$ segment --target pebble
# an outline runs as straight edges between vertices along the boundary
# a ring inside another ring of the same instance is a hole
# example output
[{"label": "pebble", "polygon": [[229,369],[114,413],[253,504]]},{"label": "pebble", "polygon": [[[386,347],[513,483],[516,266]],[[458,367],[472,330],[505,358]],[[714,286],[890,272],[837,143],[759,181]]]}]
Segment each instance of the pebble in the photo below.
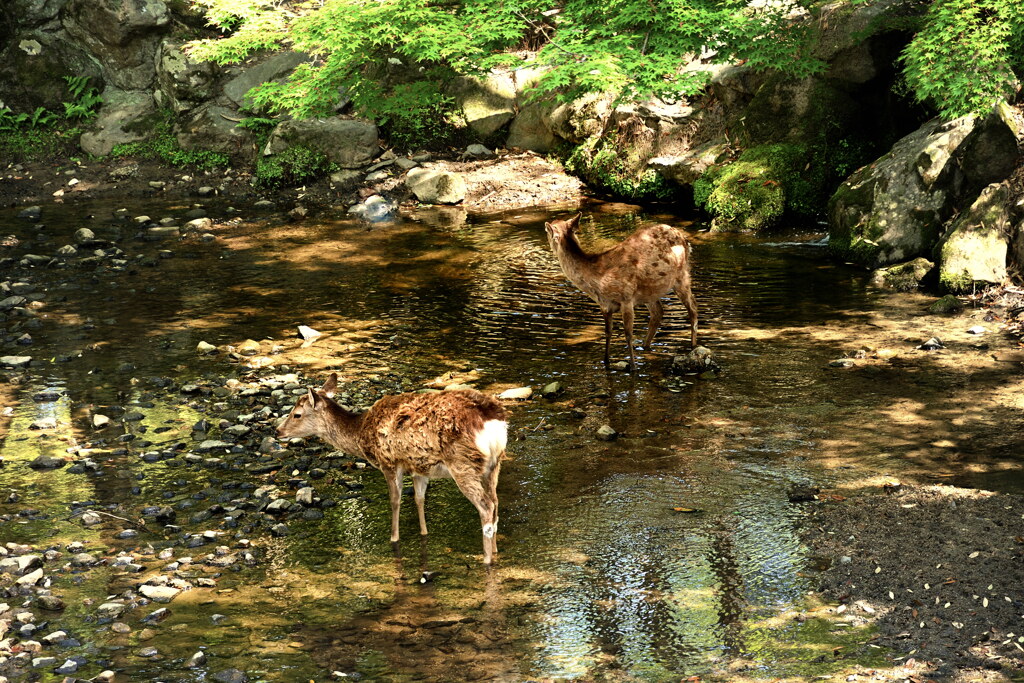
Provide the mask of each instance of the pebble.
[{"label": "pebble", "polygon": [[524,400],[529,399],[533,393],[532,387],[527,386],[512,388],[499,393],[498,398],[502,400]]},{"label": "pebble", "polygon": [[598,439],[605,441],[614,441],[618,436],[618,432],[609,425],[605,424],[598,428],[596,435]]},{"label": "pebble", "polygon": [[207,663],[207,658],[204,652],[200,651],[196,651],[185,663],[186,668],[195,668],[203,666]]}]

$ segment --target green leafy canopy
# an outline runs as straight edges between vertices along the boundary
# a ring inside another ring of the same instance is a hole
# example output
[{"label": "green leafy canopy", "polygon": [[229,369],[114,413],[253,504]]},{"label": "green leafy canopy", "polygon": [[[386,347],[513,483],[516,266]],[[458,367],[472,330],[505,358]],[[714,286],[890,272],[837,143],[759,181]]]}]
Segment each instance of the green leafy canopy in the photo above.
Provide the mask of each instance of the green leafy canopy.
[{"label": "green leafy canopy", "polygon": [[[428,81],[440,85],[458,75],[480,74],[499,66],[538,67],[538,91],[570,98],[589,91],[616,92],[624,97],[657,95],[669,98],[698,91],[705,83],[706,73],[681,70],[694,56],[704,54],[720,61],[746,60],[754,68],[783,70],[800,77],[819,71],[823,65],[810,56],[808,28],[792,21],[791,13],[800,7],[794,2],[765,3],[757,10],[738,0],[568,0],[554,5],[548,0],[324,0],[320,2],[268,2],[257,0],[197,0],[212,24],[226,32],[222,38],[193,42],[189,48],[196,57],[232,64],[259,50],[288,48],[311,55],[311,61],[300,66],[286,83],[265,83],[252,94],[257,105],[303,118],[332,114],[343,93],[362,114],[381,110],[380,97],[391,97],[391,91],[381,92],[382,76],[405,66],[408,80]],[[432,93],[419,93],[436,103],[440,87]]]}]

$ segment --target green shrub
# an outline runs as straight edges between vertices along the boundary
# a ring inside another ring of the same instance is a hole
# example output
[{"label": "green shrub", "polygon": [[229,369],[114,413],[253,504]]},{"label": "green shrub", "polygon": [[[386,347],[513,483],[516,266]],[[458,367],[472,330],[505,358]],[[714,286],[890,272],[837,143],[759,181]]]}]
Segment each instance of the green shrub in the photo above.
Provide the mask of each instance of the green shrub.
[{"label": "green shrub", "polygon": [[289,148],[278,154],[262,157],[257,161],[255,177],[257,185],[264,187],[280,187],[293,186],[312,181],[337,169],[336,165],[330,162],[324,154],[301,146]]}]

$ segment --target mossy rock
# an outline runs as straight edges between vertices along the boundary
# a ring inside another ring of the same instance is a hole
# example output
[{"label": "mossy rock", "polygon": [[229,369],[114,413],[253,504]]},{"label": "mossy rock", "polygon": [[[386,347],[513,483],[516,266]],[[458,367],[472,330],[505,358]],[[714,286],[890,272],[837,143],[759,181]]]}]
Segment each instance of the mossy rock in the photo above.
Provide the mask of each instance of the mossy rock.
[{"label": "mossy rock", "polygon": [[948,314],[963,311],[964,305],[955,295],[948,294],[932,303],[928,308],[928,312],[934,314]]},{"label": "mossy rock", "polygon": [[917,290],[926,276],[931,272],[935,264],[922,257],[908,262],[876,270],[873,275],[872,282],[877,286],[896,290],[902,292],[908,292]]}]

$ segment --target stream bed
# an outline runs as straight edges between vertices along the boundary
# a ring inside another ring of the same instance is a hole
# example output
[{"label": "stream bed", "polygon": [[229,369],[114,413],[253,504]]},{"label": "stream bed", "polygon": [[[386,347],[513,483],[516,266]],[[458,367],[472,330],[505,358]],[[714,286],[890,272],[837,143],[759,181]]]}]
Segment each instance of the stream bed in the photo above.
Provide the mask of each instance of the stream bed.
[{"label": "stream bed", "polygon": [[[976,374],[973,383],[941,370],[897,374],[891,359],[925,357],[916,347],[933,334],[924,295],[893,296],[871,289],[868,274],[829,259],[819,233],[795,231],[764,237],[710,233],[673,215],[644,215],[632,207],[596,203],[585,207],[582,240],[595,250],[654,220],[687,227],[694,241],[693,281],[700,312],[700,343],[711,349],[723,369],[701,377],[671,373],[672,357],[687,352],[688,326],[683,305],[671,300],[660,333],[635,372],[603,368],[601,314],[561,273],[545,242],[543,222],[569,213],[557,208],[455,220],[445,211],[422,210],[399,222],[369,225],[338,215],[291,222],[276,214],[242,218],[217,204],[203,208],[154,202],[127,208],[82,204],[45,208],[38,223],[0,213],[7,296],[25,297],[5,311],[3,356],[32,357],[26,366],[0,370],[0,543],[12,557],[39,554],[45,578],[0,597],[14,616],[4,637],[42,644],[9,652],[6,676],[62,681],[61,665],[86,678],[110,670],[115,681],[542,680],[661,680],[808,677],[884,662],[867,629],[838,628],[815,615],[816,562],[801,539],[802,491],[848,492],[898,481],[933,481],[1019,492],[1024,488],[1011,444],[956,441],[958,431],[989,419],[972,395],[1000,381]],[[276,444],[273,425],[306,386],[316,385],[337,371],[344,403],[365,407],[385,393],[466,383],[489,393],[529,385],[533,398],[511,403],[509,459],[502,467],[497,565],[489,572],[481,567],[478,515],[449,480],[433,481],[427,499],[428,538],[420,538],[409,487],[397,553],[388,541],[388,493],[381,474],[316,442]],[[981,364],[986,351],[960,321],[944,339],[965,364]],[[84,226],[94,234],[77,252],[50,260]],[[183,236],[186,221],[207,211],[216,221]],[[620,328],[612,346],[613,361],[627,358]],[[824,655],[841,646],[856,652],[842,663]],[[41,607],[47,594],[60,597],[63,609]],[[612,442],[597,438],[603,424],[619,433]],[[322,334],[304,343],[300,324]],[[214,353],[197,353],[200,341],[217,347]],[[956,403],[933,400],[963,390]]]}]

